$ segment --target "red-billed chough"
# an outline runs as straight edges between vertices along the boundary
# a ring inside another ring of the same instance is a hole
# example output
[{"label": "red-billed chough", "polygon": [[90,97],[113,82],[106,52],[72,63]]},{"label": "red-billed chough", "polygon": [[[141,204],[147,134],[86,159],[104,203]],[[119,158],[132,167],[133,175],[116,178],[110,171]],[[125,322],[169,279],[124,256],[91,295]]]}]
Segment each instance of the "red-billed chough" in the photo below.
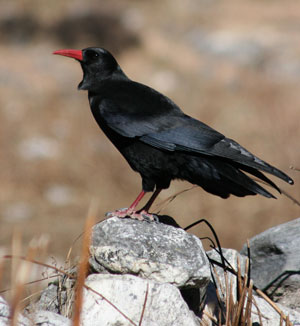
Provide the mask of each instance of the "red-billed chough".
[{"label": "red-billed chough", "polygon": [[[124,73],[113,56],[106,49],[90,47],[82,50],[58,50],[53,53],[77,59],[80,63],[83,70],[83,79],[77,87],[81,90],[87,90],[91,110],[96,121],[105,134],[125,158],[133,170],[139,172],[142,178],[142,191],[130,207],[124,210],[118,210],[112,214],[122,217],[127,216],[142,219],[146,217],[152,219],[152,215],[148,213],[151,205],[161,190],[169,187],[171,180],[176,179],[186,180],[191,183],[198,185],[211,194],[226,198],[232,194],[240,197],[259,194],[269,198],[275,198],[272,194],[257,183],[244,172],[252,175],[268,184],[280,192],[279,188],[260,171],[267,172],[293,185],[293,180],[281,171],[255,156],[232,139],[227,138],[222,134],[203,123],[183,113],[181,109],[170,99],[152,88],[131,80]],[[146,192],[154,192],[147,204],[139,211],[135,210],[137,205]]]}]

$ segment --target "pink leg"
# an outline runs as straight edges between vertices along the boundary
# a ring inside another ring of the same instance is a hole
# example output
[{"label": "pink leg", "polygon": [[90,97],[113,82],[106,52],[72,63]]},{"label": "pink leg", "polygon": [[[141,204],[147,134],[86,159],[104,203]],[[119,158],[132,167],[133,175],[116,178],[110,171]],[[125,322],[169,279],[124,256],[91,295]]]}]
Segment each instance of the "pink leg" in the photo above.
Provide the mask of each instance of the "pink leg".
[{"label": "pink leg", "polygon": [[143,189],[138,196],[130,206],[127,211],[128,215],[131,215],[128,213],[133,213],[136,207],[140,201],[144,196],[146,193]]},{"label": "pink leg", "polygon": [[140,210],[137,212],[146,212],[147,212],[147,214],[150,209],[153,203],[162,190],[163,189],[156,189],[155,191],[150,198],[144,207]]},{"label": "pink leg", "polygon": [[154,220],[154,216],[153,215],[148,213],[148,211],[157,197],[161,191],[161,189],[156,189],[155,191],[144,207],[138,211],[135,211],[136,206],[137,206],[146,193],[146,192],[142,190],[141,192],[135,200],[130,206],[130,207],[126,209],[117,210],[114,212],[112,212],[105,214],[109,217],[115,216],[120,217],[124,217],[128,216],[134,219],[143,220]]},{"label": "pink leg", "polygon": [[107,213],[106,216],[109,217],[116,216],[122,218],[127,216],[131,216],[134,212],[135,214],[135,209],[138,204],[142,198],[143,198],[146,193],[146,192],[142,190],[138,196],[130,206],[129,208],[116,210],[117,211]]},{"label": "pink leg", "polygon": [[161,191],[163,189],[156,189],[144,207],[136,212],[135,211],[132,215],[132,217],[136,219],[143,220],[147,219],[148,220],[153,221],[155,220],[155,216],[154,215],[149,213],[149,210],[155,200]]}]

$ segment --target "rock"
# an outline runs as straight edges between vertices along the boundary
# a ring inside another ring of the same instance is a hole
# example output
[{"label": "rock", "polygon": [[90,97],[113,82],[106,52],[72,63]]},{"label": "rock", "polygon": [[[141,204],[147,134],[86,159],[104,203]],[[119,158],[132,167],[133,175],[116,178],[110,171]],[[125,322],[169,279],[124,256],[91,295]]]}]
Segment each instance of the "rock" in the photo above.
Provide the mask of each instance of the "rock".
[{"label": "rock", "polygon": [[193,288],[189,288],[181,289],[180,292],[182,296],[182,297],[187,304],[190,310],[194,312],[196,316],[199,316],[201,309],[202,304],[206,295],[206,290],[207,286],[203,289]]},{"label": "rock", "polygon": [[[275,288],[272,287],[271,289],[276,291],[270,293],[269,295],[272,299],[274,302],[282,304],[282,305],[300,313],[300,290],[299,285],[293,284],[285,284],[285,285]],[[269,290],[268,293],[270,292]]]},{"label": "rock", "polygon": [[[75,280],[66,277],[62,277],[64,278],[58,281],[49,283],[48,287],[44,289],[38,301],[35,303],[27,307],[27,311],[31,312],[40,311],[47,311],[64,315],[68,317],[70,308],[72,306],[74,299],[74,289]],[[74,268],[67,272],[74,275]]]},{"label": "rock", "polygon": [[[50,311],[37,311],[37,312],[30,314],[25,317],[21,314],[19,314],[18,319],[17,326],[32,326],[36,325],[49,326],[71,326],[71,321],[65,317]],[[11,324],[10,313],[10,309],[6,301],[0,296],[0,326],[8,326]]]},{"label": "rock", "polygon": [[[262,318],[263,326],[280,325],[280,316],[278,313],[267,301],[255,294],[253,289],[253,296],[261,314]],[[207,315],[208,314],[217,318],[218,318],[220,310],[220,306],[218,301],[215,287],[212,281],[207,288],[207,294],[204,303],[205,305],[203,311],[203,322],[205,322],[209,325],[213,325]],[[244,274],[246,261],[246,256],[241,255],[236,251],[232,249],[222,249],[224,257],[237,272],[237,258],[239,257],[242,275]],[[218,276],[214,275],[217,282],[218,288],[222,302],[222,310],[226,312],[226,297],[224,294],[226,287],[224,273],[223,269],[219,267],[216,267],[216,272]],[[300,314],[295,311],[281,305],[278,305],[285,315],[289,315],[290,320],[293,324],[298,321],[300,326]],[[229,272],[227,273],[228,281],[228,286],[232,281],[232,296],[235,303],[237,299],[236,292],[237,281],[235,276]],[[256,306],[253,302],[251,317],[253,323],[260,323]],[[221,262],[220,255],[214,250],[207,252],[210,259],[212,259]]]},{"label": "rock", "polygon": [[[217,266],[217,262],[221,262],[221,257],[215,249],[207,252],[210,262],[214,263],[213,278],[210,274],[207,257],[198,238],[182,230],[169,216],[159,216],[161,222],[174,224],[176,227],[160,223],[152,223],[130,219],[111,218],[94,226],[92,236],[92,243],[90,247],[91,256],[90,261],[91,265],[90,274],[95,270],[101,274],[91,274],[87,277],[83,291],[83,301],[81,309],[81,326],[97,326],[134,325],[152,326],[157,325],[190,326],[202,324],[207,326],[225,323],[226,311],[230,311],[231,320],[237,311],[238,301],[236,293],[237,287],[236,276],[229,271],[225,274],[222,268]],[[63,316],[70,316],[70,309],[74,300],[74,278],[63,277],[59,281],[51,283],[43,292],[38,302],[26,308],[26,314],[18,316],[17,326],[28,326],[35,325],[54,326],[71,325],[71,320]],[[265,242],[252,242],[252,270],[256,268],[255,249],[265,249],[267,244],[272,248],[275,254],[285,255],[283,267],[290,266],[297,261],[296,249],[292,250],[291,243],[297,247],[297,231],[300,223],[300,219],[264,232],[262,238]],[[264,299],[252,292],[251,317],[253,324],[267,326],[280,325],[280,314]],[[231,249],[221,249],[226,263],[237,271],[237,257],[240,261],[241,273],[245,273],[246,257]],[[0,296],[0,326],[8,326],[10,310],[6,302]],[[278,304],[279,309],[288,316],[293,325],[300,325],[300,312]],[[296,278],[295,282],[286,282],[284,286],[294,285],[294,291],[289,298],[295,303],[298,298],[293,298],[300,288]],[[264,252],[266,257],[262,264],[274,263],[273,251],[269,249]],[[76,277],[76,268],[72,268],[68,273]],[[217,293],[213,280],[216,280],[220,301],[219,303]],[[233,295],[227,301],[230,287]],[[214,317],[214,323],[209,316]],[[285,238],[280,235],[283,231]],[[223,319],[218,321],[221,314]]]},{"label": "rock", "polygon": [[[230,249],[222,248],[222,252],[225,259],[229,264],[225,265],[227,266],[231,266],[236,272],[238,269],[237,259],[239,259],[241,268],[241,272],[243,276],[245,271],[246,259],[248,258],[238,253],[240,252],[233,249]],[[224,292],[220,287],[218,283],[218,279],[220,282],[224,287],[225,283],[225,279],[223,267],[219,267],[215,264],[215,268],[217,275],[213,274],[218,286],[219,292],[223,300],[225,298],[222,292]],[[209,257],[209,258],[220,263],[222,262],[220,254],[215,250],[211,250],[206,253]],[[236,276],[228,271],[227,274],[228,279],[228,283],[229,285],[231,281],[233,286],[231,287],[236,288],[237,283],[236,280]],[[236,293],[233,293],[233,297],[235,301],[236,299]]]},{"label": "rock", "polygon": [[[109,326],[118,325],[123,326],[132,325],[128,319],[132,320],[137,325],[139,325],[145,301],[146,301],[142,324],[144,326],[152,326],[157,325],[164,326],[191,326],[195,325],[199,326],[199,322],[193,313],[189,310],[187,305],[182,298],[179,291],[175,286],[168,284],[163,284],[147,280],[131,275],[122,275],[92,274],[87,278],[86,285],[90,287],[95,291],[99,292],[104,298],[89,290],[84,289],[84,300],[81,318],[82,326]],[[116,307],[127,317],[125,317],[114,307]]]},{"label": "rock", "polygon": [[[254,299],[259,309],[262,319],[262,325],[264,326],[268,326],[281,325],[280,322],[280,316],[278,312],[267,302],[262,298],[255,295],[254,294]],[[289,316],[289,319],[292,324],[292,325],[297,326],[295,325],[300,325],[300,313],[297,312],[280,305],[277,306],[282,310],[284,314]],[[254,322],[259,323],[260,321],[258,314],[257,308],[253,304],[252,306],[252,312],[251,316],[253,324]],[[283,325],[286,325],[284,321]]]},{"label": "rock", "polygon": [[39,311],[35,313],[28,316],[29,320],[33,320],[34,321],[34,325],[39,326],[71,326],[71,320],[70,320],[65,317],[50,311]]},{"label": "rock", "polygon": [[204,287],[208,284],[210,277],[210,273],[209,264],[200,240],[195,236],[184,231],[184,230],[159,223],[151,223],[129,219],[122,219],[114,217],[101,222],[93,227],[92,242],[90,249],[91,256],[90,263],[93,269],[98,272],[107,271],[111,273],[126,274],[132,274],[157,282],[174,284],[178,287]]},{"label": "rock", "polygon": [[54,283],[50,283],[46,289],[44,289],[38,301],[34,306],[35,307],[30,309],[40,310],[51,311],[49,312],[59,313],[61,312],[61,308],[64,304],[66,300],[66,293],[61,290],[60,291],[59,285]]},{"label": "rock", "polygon": [[[300,244],[300,218],[272,228],[254,237],[250,240],[251,260],[251,277],[257,287],[267,290],[267,294],[276,302],[281,302],[293,309],[300,311],[300,272],[300,256],[299,252]],[[246,253],[246,244],[240,253]]]},{"label": "rock", "polygon": [[6,301],[0,296],[0,315],[1,319],[3,317],[8,318],[10,313],[10,310],[8,305]]},{"label": "rock", "polygon": [[[8,304],[0,295],[0,326],[7,326],[11,325],[11,319],[9,318],[10,314],[10,309]],[[19,314],[18,319],[17,326],[29,326],[30,324],[28,319],[21,314]]]}]

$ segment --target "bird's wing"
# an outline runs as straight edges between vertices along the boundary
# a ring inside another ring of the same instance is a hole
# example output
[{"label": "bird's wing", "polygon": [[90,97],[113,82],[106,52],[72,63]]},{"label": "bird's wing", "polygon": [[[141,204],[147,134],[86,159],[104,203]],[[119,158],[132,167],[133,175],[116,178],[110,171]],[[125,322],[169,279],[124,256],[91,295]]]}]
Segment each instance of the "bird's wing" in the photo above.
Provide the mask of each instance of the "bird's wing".
[{"label": "bird's wing", "polygon": [[201,122],[186,115],[181,110],[171,110],[162,114],[158,111],[154,114],[146,114],[142,111],[129,112],[120,108],[111,100],[106,99],[101,101],[100,107],[101,115],[109,127],[123,136],[131,138],[138,137],[141,141],[158,148],[170,151],[180,150],[201,152],[206,153],[210,148],[221,140],[225,138],[225,136]]},{"label": "bird's wing", "polygon": [[203,123],[186,115],[181,111],[175,110],[162,114],[158,114],[156,110],[156,115],[144,115],[142,110],[139,115],[135,112],[131,113],[116,106],[112,100],[105,100],[100,103],[103,105],[101,112],[102,116],[111,129],[124,136],[132,138],[137,137],[141,141],[157,148],[170,151],[180,151],[193,152],[210,156],[220,157],[229,161],[237,163],[240,167],[244,166],[264,171],[274,175],[291,184],[294,182],[287,175],[254,155],[233,140],[226,137],[220,133]]},{"label": "bird's wing", "polygon": [[[264,171],[274,175],[292,184],[294,182],[286,174],[257,157],[233,140],[225,137],[212,137],[212,131],[203,127],[201,122],[193,119],[189,121],[189,126],[184,125],[173,129],[172,128],[158,133],[146,135],[141,137],[141,140],[154,146],[159,147],[166,141],[170,142],[173,139],[174,150],[180,150],[192,152],[197,152],[206,155],[224,158],[244,166]],[[247,170],[245,168],[241,167],[243,170]]]}]

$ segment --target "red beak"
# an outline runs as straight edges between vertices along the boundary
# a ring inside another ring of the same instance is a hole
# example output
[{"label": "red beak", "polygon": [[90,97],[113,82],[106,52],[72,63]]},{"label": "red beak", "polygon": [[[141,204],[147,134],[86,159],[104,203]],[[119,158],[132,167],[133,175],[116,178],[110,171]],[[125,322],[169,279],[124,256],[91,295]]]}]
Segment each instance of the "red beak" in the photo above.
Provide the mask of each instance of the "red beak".
[{"label": "red beak", "polygon": [[62,49],[64,50],[58,50],[53,52],[53,54],[65,56],[73,58],[78,60],[81,61],[83,60],[82,51],[80,50],[66,49]]}]

